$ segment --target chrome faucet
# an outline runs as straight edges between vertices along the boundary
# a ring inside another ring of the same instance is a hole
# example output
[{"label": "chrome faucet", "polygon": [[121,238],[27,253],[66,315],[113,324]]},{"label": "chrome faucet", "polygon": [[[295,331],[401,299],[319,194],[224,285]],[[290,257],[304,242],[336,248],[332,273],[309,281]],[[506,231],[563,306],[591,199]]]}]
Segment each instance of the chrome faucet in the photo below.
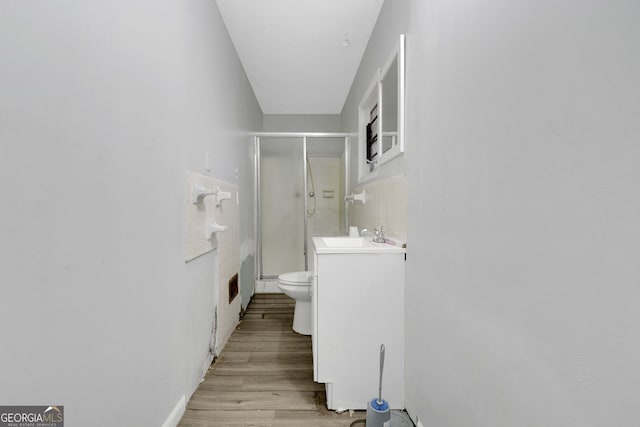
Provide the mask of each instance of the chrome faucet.
[{"label": "chrome faucet", "polygon": [[375,228],[373,229],[374,235],[373,242],[378,243],[385,243],[385,239],[383,231],[383,226],[381,226],[379,230]]}]

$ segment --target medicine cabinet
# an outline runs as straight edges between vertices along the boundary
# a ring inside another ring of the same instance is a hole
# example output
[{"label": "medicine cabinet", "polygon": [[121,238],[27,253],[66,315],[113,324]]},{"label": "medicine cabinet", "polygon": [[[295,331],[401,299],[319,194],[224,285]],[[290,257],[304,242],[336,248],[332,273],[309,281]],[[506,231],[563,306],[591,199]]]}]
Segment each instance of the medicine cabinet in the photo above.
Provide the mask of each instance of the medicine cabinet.
[{"label": "medicine cabinet", "polygon": [[405,58],[405,35],[400,35],[399,41],[392,51],[388,59],[376,73],[363,98],[359,105],[358,160],[359,180],[363,181],[376,176],[380,166],[404,152]]}]

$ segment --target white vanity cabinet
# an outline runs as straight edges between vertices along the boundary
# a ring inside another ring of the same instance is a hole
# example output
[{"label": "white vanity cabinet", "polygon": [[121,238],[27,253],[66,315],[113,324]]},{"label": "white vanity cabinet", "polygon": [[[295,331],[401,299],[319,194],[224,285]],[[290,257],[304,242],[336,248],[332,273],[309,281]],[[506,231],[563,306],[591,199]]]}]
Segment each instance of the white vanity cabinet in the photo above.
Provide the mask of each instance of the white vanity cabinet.
[{"label": "white vanity cabinet", "polygon": [[328,408],[333,410],[354,409],[366,409],[367,402],[378,395],[380,345],[384,344],[386,349],[383,379],[383,398],[395,409],[404,409],[404,303],[405,249],[385,244],[371,244],[354,247],[329,247],[323,238],[314,237],[312,302],[313,322],[312,332],[314,375],[315,382],[325,383]]}]

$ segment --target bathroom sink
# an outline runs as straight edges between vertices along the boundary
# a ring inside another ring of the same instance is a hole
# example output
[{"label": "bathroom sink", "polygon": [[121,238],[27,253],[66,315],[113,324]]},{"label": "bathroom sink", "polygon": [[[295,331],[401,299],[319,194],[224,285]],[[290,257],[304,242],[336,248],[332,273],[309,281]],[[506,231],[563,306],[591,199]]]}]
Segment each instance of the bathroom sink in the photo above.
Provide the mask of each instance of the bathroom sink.
[{"label": "bathroom sink", "polygon": [[313,237],[314,246],[317,253],[379,253],[398,252],[405,253],[406,249],[386,243],[376,243],[368,239],[360,237],[337,236],[335,237]]},{"label": "bathroom sink", "polygon": [[330,248],[357,248],[365,246],[372,242],[365,241],[365,239],[361,237],[323,237],[322,239],[326,246]]}]

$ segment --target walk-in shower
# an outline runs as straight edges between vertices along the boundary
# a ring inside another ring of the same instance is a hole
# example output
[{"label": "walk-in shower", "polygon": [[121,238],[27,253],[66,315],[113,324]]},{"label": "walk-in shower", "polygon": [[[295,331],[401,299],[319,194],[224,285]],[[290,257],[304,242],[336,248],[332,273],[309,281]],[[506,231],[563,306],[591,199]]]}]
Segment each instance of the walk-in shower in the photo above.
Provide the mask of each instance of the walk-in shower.
[{"label": "walk-in shower", "polygon": [[259,133],[254,135],[256,159],[256,216],[257,246],[256,275],[258,279],[275,278],[285,272],[308,270],[307,256],[311,237],[315,235],[329,236],[346,234],[347,220],[347,208],[344,200],[345,190],[348,186],[348,139],[346,134],[330,133]]}]

